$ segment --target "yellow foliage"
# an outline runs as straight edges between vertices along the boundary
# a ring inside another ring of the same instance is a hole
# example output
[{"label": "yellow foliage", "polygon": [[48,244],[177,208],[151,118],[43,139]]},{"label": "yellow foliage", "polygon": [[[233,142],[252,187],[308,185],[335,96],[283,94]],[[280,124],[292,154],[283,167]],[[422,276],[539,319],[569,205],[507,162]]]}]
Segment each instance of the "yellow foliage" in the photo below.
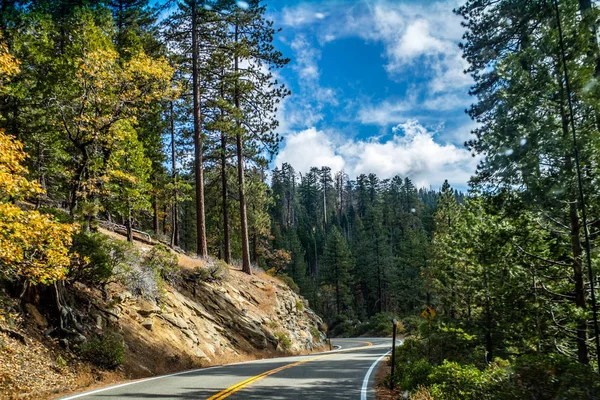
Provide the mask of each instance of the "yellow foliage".
[{"label": "yellow foliage", "polygon": [[25,177],[27,170],[22,164],[26,156],[24,152],[22,143],[14,139],[14,137],[4,134],[0,130],[0,201],[18,200],[41,193],[42,189],[34,182],[28,181]]},{"label": "yellow foliage", "polygon": [[2,40],[2,35],[0,31],[0,87],[5,79],[19,72],[19,64],[18,60],[11,55],[8,51],[6,44]]},{"label": "yellow foliage", "polygon": [[72,235],[77,229],[77,225],[56,223],[51,216],[42,214],[37,211],[26,211],[13,204],[14,200],[22,199],[30,195],[44,192],[37,183],[27,180],[25,176],[27,169],[21,164],[26,157],[21,143],[12,137],[7,135],[0,131],[0,273],[10,278],[16,277],[25,279],[33,284],[48,284],[64,278],[70,263],[69,248],[71,244]]},{"label": "yellow foliage", "polygon": [[[93,160],[82,159],[81,163],[85,165],[86,171],[73,178],[78,179],[86,174],[86,181],[80,182],[77,193],[78,199],[88,201],[98,198],[111,180],[127,181],[131,185],[138,185],[133,173],[126,174],[127,165],[119,165],[126,159],[114,153],[120,152],[119,147],[130,140],[137,124],[137,116],[144,114],[155,101],[173,98],[177,95],[177,89],[171,83],[174,70],[164,58],[155,59],[143,53],[136,54],[130,60],[124,61],[114,49],[106,48],[85,52],[77,61],[77,70],[72,83],[74,89],[69,89],[70,96],[59,108],[60,118],[55,122],[68,133],[70,139],[80,148],[86,147],[85,155]],[[102,157],[110,154],[110,166],[104,165],[108,160]],[[107,168],[112,168],[119,172],[110,173]],[[131,149],[125,149],[126,154]]]},{"label": "yellow foliage", "polygon": [[77,228],[75,224],[61,224],[54,221],[50,216],[42,214],[37,211],[25,211],[12,204],[0,203],[0,269],[4,275],[22,277],[34,284],[40,283],[49,284],[65,278],[70,262],[69,248],[71,244],[72,235]]}]

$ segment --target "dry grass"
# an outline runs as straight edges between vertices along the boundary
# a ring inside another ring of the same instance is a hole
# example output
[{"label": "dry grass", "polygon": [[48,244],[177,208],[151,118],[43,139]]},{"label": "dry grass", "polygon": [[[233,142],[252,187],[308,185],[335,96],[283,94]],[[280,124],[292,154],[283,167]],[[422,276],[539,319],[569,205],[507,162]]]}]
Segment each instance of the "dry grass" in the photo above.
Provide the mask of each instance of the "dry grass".
[{"label": "dry grass", "polygon": [[7,399],[17,398],[36,399],[51,395],[51,388],[62,389],[70,387],[77,383],[77,374],[76,370],[80,367],[79,363],[64,355],[67,360],[65,366],[57,362],[57,358],[60,353],[56,346],[45,346],[36,339],[27,339],[27,345],[0,332],[0,398]]},{"label": "dry grass", "polygon": [[177,254],[178,258],[178,263],[180,267],[184,270],[192,272],[195,269],[199,267],[206,267],[206,261],[202,259],[198,258],[191,257],[187,255],[183,254]]}]

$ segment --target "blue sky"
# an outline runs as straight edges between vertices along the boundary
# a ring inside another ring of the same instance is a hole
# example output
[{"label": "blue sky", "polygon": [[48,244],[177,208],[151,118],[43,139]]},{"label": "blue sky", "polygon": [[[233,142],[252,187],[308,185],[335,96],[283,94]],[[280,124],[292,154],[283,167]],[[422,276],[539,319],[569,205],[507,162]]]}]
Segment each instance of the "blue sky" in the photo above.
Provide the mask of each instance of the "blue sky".
[{"label": "blue sky", "polygon": [[464,188],[477,163],[463,145],[474,125],[464,111],[472,102],[467,93],[472,80],[463,74],[466,64],[458,47],[463,31],[459,18],[451,12],[460,1],[345,0],[317,1],[266,0],[268,15],[282,31],[276,36],[276,46],[291,59],[290,64],[278,72],[278,77],[293,91],[279,110],[280,132],[286,140],[274,162],[277,166],[287,161],[301,172],[306,172],[310,167],[328,165],[334,170],[344,169],[352,178],[361,173],[374,172],[384,179],[398,174],[409,177],[420,186],[438,188],[445,178],[454,186]]}]

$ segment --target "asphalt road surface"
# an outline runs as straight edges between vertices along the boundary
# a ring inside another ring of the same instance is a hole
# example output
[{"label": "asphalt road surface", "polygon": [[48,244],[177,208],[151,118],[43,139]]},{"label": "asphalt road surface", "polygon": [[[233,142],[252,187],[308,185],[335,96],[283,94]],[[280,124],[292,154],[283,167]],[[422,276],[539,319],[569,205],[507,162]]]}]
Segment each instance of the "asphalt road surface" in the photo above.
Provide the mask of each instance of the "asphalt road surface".
[{"label": "asphalt road surface", "polygon": [[201,399],[218,400],[227,398],[231,400],[248,399],[312,399],[357,399],[366,400],[375,398],[373,388],[378,362],[391,350],[391,339],[379,338],[361,338],[359,339],[332,339],[332,345],[341,347],[334,351],[309,355],[261,360],[208,368],[136,381],[68,396],[61,399],[109,400],[116,399],[132,400],[137,399]]}]

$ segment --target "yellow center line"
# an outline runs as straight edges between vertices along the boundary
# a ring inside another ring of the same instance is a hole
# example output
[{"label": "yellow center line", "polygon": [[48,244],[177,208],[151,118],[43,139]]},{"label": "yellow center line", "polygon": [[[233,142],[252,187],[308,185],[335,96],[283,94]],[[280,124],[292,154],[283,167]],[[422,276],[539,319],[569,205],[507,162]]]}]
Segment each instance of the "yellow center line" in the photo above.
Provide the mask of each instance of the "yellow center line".
[{"label": "yellow center line", "polygon": [[[207,400],[221,400],[261,379],[281,371],[287,369],[312,361],[335,355],[339,353],[365,349],[374,345],[370,342],[358,341],[353,341],[351,342],[366,343],[366,346],[342,350],[306,359],[270,370],[249,378],[234,385],[208,398]],[[345,341],[351,341],[350,339]]]}]

